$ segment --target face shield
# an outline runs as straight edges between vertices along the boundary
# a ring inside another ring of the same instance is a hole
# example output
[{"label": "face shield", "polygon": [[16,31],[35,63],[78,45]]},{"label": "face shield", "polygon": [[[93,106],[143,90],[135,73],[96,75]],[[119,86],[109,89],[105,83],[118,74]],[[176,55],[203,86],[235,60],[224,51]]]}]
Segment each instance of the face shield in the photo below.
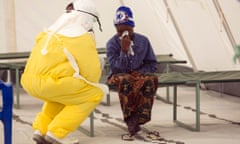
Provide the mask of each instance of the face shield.
[{"label": "face shield", "polygon": [[86,27],[88,31],[93,29],[93,23],[97,22],[99,26],[99,30],[102,31],[102,28],[100,20],[98,16],[94,2],[90,0],[75,0],[72,4],[72,9],[68,8],[66,10],[67,14],[68,13],[74,12],[73,11],[82,13],[81,17],[80,19],[82,20],[82,24]]}]

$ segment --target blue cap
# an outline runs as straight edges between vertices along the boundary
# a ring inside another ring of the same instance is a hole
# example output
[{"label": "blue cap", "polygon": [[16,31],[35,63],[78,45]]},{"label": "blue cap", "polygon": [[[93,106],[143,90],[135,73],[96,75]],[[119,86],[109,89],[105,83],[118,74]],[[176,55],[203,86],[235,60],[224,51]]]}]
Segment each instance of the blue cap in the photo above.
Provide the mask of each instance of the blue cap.
[{"label": "blue cap", "polygon": [[115,26],[121,24],[127,25],[133,27],[135,26],[134,19],[133,21],[133,16],[132,12],[130,8],[125,6],[121,6],[117,9],[116,13],[116,17],[114,21]]}]

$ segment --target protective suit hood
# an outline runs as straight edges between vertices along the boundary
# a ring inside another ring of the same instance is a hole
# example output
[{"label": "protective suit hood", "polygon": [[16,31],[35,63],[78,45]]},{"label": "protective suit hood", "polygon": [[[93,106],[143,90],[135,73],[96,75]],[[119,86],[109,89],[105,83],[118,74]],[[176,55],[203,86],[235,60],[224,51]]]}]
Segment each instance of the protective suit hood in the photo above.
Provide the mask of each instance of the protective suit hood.
[{"label": "protective suit hood", "polygon": [[93,0],[76,0],[72,2],[74,10],[68,11],[61,15],[54,24],[47,29],[53,33],[55,33],[60,34],[65,36],[72,37],[80,36],[85,33],[92,29],[93,27],[94,22],[96,22],[96,17],[93,16],[96,15],[97,15],[96,8],[94,3]]}]

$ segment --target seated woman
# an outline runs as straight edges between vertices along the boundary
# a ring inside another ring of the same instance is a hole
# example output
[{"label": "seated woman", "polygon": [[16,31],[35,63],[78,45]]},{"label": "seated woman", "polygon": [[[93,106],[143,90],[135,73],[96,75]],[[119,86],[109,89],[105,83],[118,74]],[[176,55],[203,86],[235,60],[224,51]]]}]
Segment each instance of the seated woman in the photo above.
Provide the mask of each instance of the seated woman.
[{"label": "seated woman", "polygon": [[115,84],[117,88],[119,96],[121,108],[123,113],[124,120],[128,128],[129,134],[124,134],[122,138],[125,140],[133,140],[134,135],[141,130],[140,125],[144,124],[151,120],[151,112],[155,94],[157,89],[158,83],[157,77],[153,74],[157,69],[156,67],[157,63],[155,55],[152,47],[148,38],[138,33],[135,33],[133,29],[135,25],[131,9],[125,6],[122,6],[117,9],[116,13],[115,26],[117,32],[107,43],[107,59],[110,65],[110,75],[108,81],[109,84]]}]

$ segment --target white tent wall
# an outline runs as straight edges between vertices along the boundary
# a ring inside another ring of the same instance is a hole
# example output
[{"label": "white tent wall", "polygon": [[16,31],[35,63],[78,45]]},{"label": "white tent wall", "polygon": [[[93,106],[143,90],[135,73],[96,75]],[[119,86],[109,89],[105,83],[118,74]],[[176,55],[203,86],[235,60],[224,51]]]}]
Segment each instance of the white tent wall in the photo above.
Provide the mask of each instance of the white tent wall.
[{"label": "white tent wall", "polygon": [[[142,0],[137,2],[135,1],[123,1],[125,5],[129,5],[133,9],[136,25],[135,31],[142,33],[149,37],[150,41],[151,41],[155,51],[158,54],[167,54],[172,53],[176,58],[188,60],[181,43],[175,31],[175,29],[171,22],[171,20],[168,16],[163,1],[155,0],[147,1],[149,0]],[[56,0],[48,1],[25,1],[29,4],[27,6],[24,2],[15,0],[16,14],[17,43],[17,47],[18,51],[30,51],[33,45],[36,35],[45,28],[46,28],[58,18],[62,12],[69,0],[62,1],[62,3],[57,2]],[[105,47],[107,40],[115,33],[115,29],[113,25],[113,19],[115,15],[115,11],[117,7],[121,4],[121,1],[113,1],[109,2],[109,0],[95,0],[103,28],[103,32],[98,31],[98,25],[96,24],[94,28],[96,36],[97,47]]]},{"label": "white tent wall", "polygon": [[[22,1],[15,0],[16,14],[16,22],[18,51],[30,51],[34,43],[35,38],[38,33],[48,27],[63,13],[65,8],[68,3],[73,2],[70,0],[62,0],[60,3],[59,0],[50,0],[52,1],[40,0],[33,1],[21,0]],[[109,2],[109,0],[95,0],[99,14],[103,30],[103,32],[100,32],[97,23],[95,24],[94,29],[96,35],[97,47],[105,47],[106,42],[115,32],[113,25],[113,20],[114,12],[120,4],[119,0]],[[28,5],[25,4],[28,3]]]},{"label": "white tent wall", "polygon": [[[130,0],[122,0],[123,4],[130,6],[133,10],[136,24],[135,31],[140,32],[148,36],[157,54],[162,54],[171,53],[178,59],[183,59],[187,60],[189,66],[196,64],[197,70],[211,71],[222,70],[228,70],[239,69],[239,64],[233,64],[232,58],[234,54],[234,50],[230,42],[216,9],[212,0],[207,1],[205,0],[166,0],[172,12],[175,20],[180,30],[180,33],[185,41],[186,47],[183,46],[183,42],[179,39],[180,35],[176,31],[176,27],[175,27],[164,3],[164,0],[142,0],[137,2]],[[228,19],[232,25],[236,25],[233,18],[238,19],[236,14],[240,8],[235,6],[232,10],[232,7],[228,10],[234,11],[235,15]],[[229,0],[227,4],[226,1],[219,1],[222,5],[230,7],[233,5],[239,5],[238,1],[234,0]],[[104,33],[97,34],[97,38],[101,37]],[[111,25],[110,23],[107,30],[112,29]],[[224,7],[223,12],[228,11]],[[112,17],[114,17],[114,12],[112,12]],[[191,63],[190,58],[194,58]],[[189,51],[189,56],[187,53]]]},{"label": "white tent wall", "polygon": [[[173,20],[167,11],[167,7],[163,0],[140,0],[136,1],[130,0],[117,0],[113,1],[105,0],[95,0],[103,28],[103,32],[99,32],[97,23],[95,26],[95,30],[97,45],[97,47],[105,47],[107,41],[115,32],[113,21],[115,11],[118,6],[122,3],[129,6],[133,9],[136,26],[134,31],[142,33],[149,37],[156,54],[164,54],[171,53],[178,59],[182,59],[187,60],[189,66],[196,65],[197,70],[211,71],[212,70],[226,70],[239,69],[239,64],[234,64],[232,58],[234,54],[234,50],[231,44],[224,28],[221,23],[221,19],[218,14],[212,0],[167,0],[170,10],[176,23],[174,25]],[[22,51],[31,50],[37,33],[46,28],[58,18],[70,0],[62,0],[61,4],[59,0],[43,1],[45,0],[27,1],[26,2],[15,0],[16,23],[17,35],[17,51]],[[239,41],[240,33],[237,29],[239,24],[238,16],[240,9],[239,7],[240,3],[236,0],[220,0],[219,2],[234,36],[237,42]],[[180,29],[177,33],[176,25]]]},{"label": "white tent wall", "polygon": [[97,47],[101,47],[102,48],[106,47],[106,43],[109,38],[114,34],[116,33],[115,30],[113,23],[113,18],[115,15],[114,13],[117,8],[118,8],[121,3],[119,0],[110,1],[108,0],[95,0],[98,13],[99,13],[99,17],[101,22],[103,31],[101,33],[99,30],[97,22],[94,26],[94,30],[96,37]]},{"label": "white tent wall", "polygon": [[[239,16],[240,10],[240,2],[237,0],[141,0],[136,1],[132,0],[117,0],[113,1],[107,0],[95,0],[99,14],[103,29],[103,32],[99,32],[97,23],[95,26],[95,30],[97,45],[97,47],[105,47],[107,40],[115,33],[115,29],[113,25],[113,20],[116,8],[122,3],[131,7],[134,13],[135,22],[136,24],[135,31],[145,34],[150,40],[156,54],[165,54],[172,53],[176,59],[183,59],[188,61],[188,66],[195,66],[195,69],[207,71],[216,70],[226,70],[239,69],[239,62],[236,64],[233,63],[232,58],[234,54],[234,49],[222,23],[222,19],[217,12],[213,1],[217,1],[220,5],[222,11],[231,31],[233,37],[237,44],[240,43],[240,32],[239,28],[240,22]],[[15,15],[12,19],[16,20],[16,38],[17,38],[15,51],[30,51],[33,45],[36,35],[55,21],[63,12],[65,7],[72,0],[62,0],[60,3],[59,0],[50,0],[52,1],[40,0],[31,1],[23,0],[9,0],[15,2]],[[7,7],[10,5],[6,1],[1,0],[1,24],[0,28],[1,32],[1,44],[0,42],[1,51],[9,51],[9,40],[10,38],[9,33],[6,29],[10,22],[8,16],[14,16],[14,15],[9,15]]]},{"label": "white tent wall", "polygon": [[15,17],[14,0],[7,0],[9,1],[0,0],[0,14],[0,34],[0,52],[9,52],[16,51],[16,36]]},{"label": "white tent wall", "polygon": [[[124,4],[130,6],[132,9],[134,13],[135,22],[136,24],[135,31],[138,32],[142,33],[147,36],[150,40],[154,49],[156,54],[173,54],[175,58],[179,59],[183,59],[189,61],[187,56],[183,48],[182,43],[180,40],[172,21],[167,12],[167,9],[165,5],[163,0],[159,1],[160,0],[142,0],[137,2],[135,1],[128,0],[124,0]],[[191,67],[190,63],[187,64]]]},{"label": "white tent wall", "polygon": [[0,52],[6,52],[6,46],[7,48],[6,41],[7,43],[6,34],[5,36],[6,32],[6,21],[5,16],[4,1],[2,0],[0,2]]},{"label": "white tent wall", "polygon": [[34,45],[35,39],[38,33],[46,28],[56,20],[60,14],[64,12],[64,8],[69,3],[65,1],[59,2],[59,0],[53,0],[49,1],[45,0],[36,0],[32,1],[26,0],[15,0],[16,24],[16,28],[17,34],[16,32],[17,38],[17,50],[20,51],[30,51]]},{"label": "white tent wall", "polygon": [[240,20],[239,16],[240,12],[240,0],[219,0],[219,2],[224,13],[224,15],[227,21],[232,33],[233,37],[234,37],[237,44],[240,44],[240,32],[239,28],[240,24]]},{"label": "white tent wall", "polygon": [[186,43],[186,48],[190,53],[193,58],[194,63],[196,64],[197,70],[211,71],[236,69],[237,65],[233,64],[232,58],[234,54],[233,48],[228,38],[224,29],[222,29],[220,24],[221,20],[217,14],[212,1],[200,0],[167,0],[182,35]]}]

